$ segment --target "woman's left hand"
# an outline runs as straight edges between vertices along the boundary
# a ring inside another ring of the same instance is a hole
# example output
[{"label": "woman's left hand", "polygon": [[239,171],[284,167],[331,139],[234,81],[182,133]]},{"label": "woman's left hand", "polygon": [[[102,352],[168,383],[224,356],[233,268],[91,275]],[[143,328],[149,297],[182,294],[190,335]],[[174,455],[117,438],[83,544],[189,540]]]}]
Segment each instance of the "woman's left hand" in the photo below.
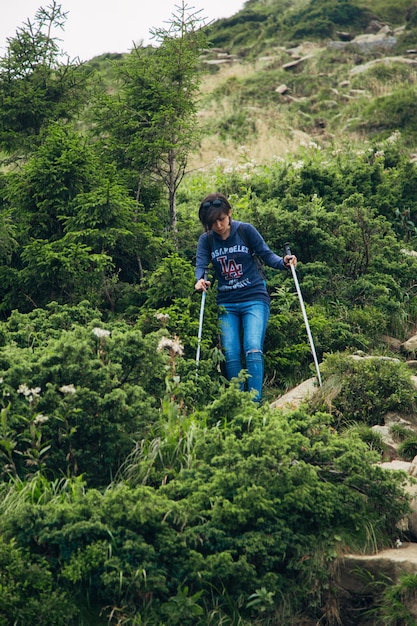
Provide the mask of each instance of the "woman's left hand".
[{"label": "woman's left hand", "polygon": [[295,255],[285,255],[283,261],[284,259],[284,265],[288,267],[290,265],[294,266],[295,268],[297,265],[297,259]]}]

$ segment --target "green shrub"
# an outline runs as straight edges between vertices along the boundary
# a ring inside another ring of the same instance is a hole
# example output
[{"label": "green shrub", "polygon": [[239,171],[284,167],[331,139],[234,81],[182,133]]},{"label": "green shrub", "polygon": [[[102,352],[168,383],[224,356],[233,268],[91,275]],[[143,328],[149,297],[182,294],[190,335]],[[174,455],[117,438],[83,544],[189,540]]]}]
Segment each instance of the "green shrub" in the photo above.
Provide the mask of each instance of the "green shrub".
[{"label": "green shrub", "polygon": [[298,39],[311,37],[320,38],[331,37],[337,28],[348,27],[352,29],[356,29],[365,27],[369,18],[369,13],[367,9],[363,9],[353,4],[346,0],[339,0],[336,2],[329,0],[313,0],[304,7],[295,12],[286,20],[286,25],[291,38]]},{"label": "green shrub", "polygon": [[363,117],[364,121],[362,126],[372,132],[379,131],[377,132],[385,131],[385,133],[400,130],[403,134],[407,142],[411,141],[417,131],[417,114],[415,109],[416,91],[414,87],[398,89],[389,95],[373,99],[369,104],[363,107]]},{"label": "green shrub", "polygon": [[385,581],[376,581],[376,586],[383,589],[378,595],[376,606],[370,613],[377,619],[379,618],[385,626],[414,626],[415,622],[415,615],[414,608],[417,595],[417,578],[415,574],[405,574],[399,577],[399,581],[395,584],[385,583]]},{"label": "green shrub", "polygon": [[2,437],[0,443],[1,471],[22,476],[41,470],[51,476],[84,474],[93,483],[107,484],[131,449],[135,438],[141,436],[157,420],[159,403],[165,392],[168,356],[157,349],[162,336],[158,331],[144,336],[139,329],[117,321],[113,326],[103,324],[94,310],[82,305],[78,307],[60,307],[56,305],[49,308],[49,318],[46,311],[38,311],[28,315],[14,314],[4,326],[7,338],[4,346],[0,348]]},{"label": "green shrub", "polygon": [[363,422],[368,425],[383,424],[385,414],[390,411],[396,411],[406,414],[412,412],[415,406],[415,391],[410,371],[406,365],[398,360],[381,356],[366,357],[366,355],[338,354],[326,354],[321,370],[325,383],[324,403],[327,395],[328,403],[327,408],[335,417],[338,424],[345,424],[351,422]]},{"label": "green shrub", "polygon": [[45,626],[68,626],[79,613],[76,603],[63,589],[57,588],[46,559],[37,557],[18,547],[14,540],[7,541],[0,535],[0,626],[7,626],[11,624],[19,624],[19,626],[31,626],[35,624],[41,624]]},{"label": "green shrub", "polygon": [[[369,528],[378,547],[387,544],[397,523],[408,509],[400,474],[385,471],[374,463],[378,457],[357,437],[341,437],[329,423],[329,414],[286,413],[255,408],[251,398],[231,385],[195,420],[189,460],[184,464],[184,446],[176,446],[172,428],[161,430],[159,446],[140,457],[119,483],[104,491],[72,489],[35,503],[24,491],[14,506],[2,506],[1,523],[4,539],[13,537],[19,550],[28,551],[28,563],[43,557],[53,573],[56,589],[65,589],[83,605],[88,602],[95,616],[115,614],[126,620],[139,617],[160,623],[169,614],[174,625],[173,607],[178,605],[187,623],[194,624],[203,607],[206,617],[219,610],[229,620],[261,621],[264,608],[281,623],[291,623],[291,616],[302,613],[318,620],[322,615],[330,577],[329,566],[336,556],[338,546],[370,549]],[[166,467],[156,460],[163,457]]]}]

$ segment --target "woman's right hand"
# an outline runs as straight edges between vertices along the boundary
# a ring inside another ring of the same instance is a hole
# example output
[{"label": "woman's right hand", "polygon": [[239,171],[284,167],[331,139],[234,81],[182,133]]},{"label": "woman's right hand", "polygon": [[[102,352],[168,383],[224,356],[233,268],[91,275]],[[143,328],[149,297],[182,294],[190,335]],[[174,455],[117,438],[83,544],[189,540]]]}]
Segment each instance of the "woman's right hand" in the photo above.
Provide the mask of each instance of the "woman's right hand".
[{"label": "woman's right hand", "polygon": [[199,292],[206,292],[208,288],[209,288],[211,284],[210,281],[206,281],[204,278],[200,278],[195,284],[195,290]]}]

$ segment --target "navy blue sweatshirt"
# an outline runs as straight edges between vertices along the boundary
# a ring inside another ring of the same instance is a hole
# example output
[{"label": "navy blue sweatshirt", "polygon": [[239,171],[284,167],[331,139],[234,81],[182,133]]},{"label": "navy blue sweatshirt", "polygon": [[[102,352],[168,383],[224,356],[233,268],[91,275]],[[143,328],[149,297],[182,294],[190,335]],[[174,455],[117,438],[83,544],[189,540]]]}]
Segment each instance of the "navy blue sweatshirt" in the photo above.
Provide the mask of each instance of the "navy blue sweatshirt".
[{"label": "navy blue sweatshirt", "polygon": [[[255,253],[266,265],[276,269],[285,269],[283,258],[271,251],[258,231],[251,224],[232,220],[230,236],[224,241],[213,231],[203,233],[199,238],[197,247],[195,277],[197,281],[203,277],[205,268],[212,262],[217,280],[217,301],[219,305],[226,303],[256,300],[263,300],[269,304],[270,300],[266,287],[264,279],[261,275],[252,256],[251,252]],[[246,238],[244,240],[238,230],[242,224]]]}]

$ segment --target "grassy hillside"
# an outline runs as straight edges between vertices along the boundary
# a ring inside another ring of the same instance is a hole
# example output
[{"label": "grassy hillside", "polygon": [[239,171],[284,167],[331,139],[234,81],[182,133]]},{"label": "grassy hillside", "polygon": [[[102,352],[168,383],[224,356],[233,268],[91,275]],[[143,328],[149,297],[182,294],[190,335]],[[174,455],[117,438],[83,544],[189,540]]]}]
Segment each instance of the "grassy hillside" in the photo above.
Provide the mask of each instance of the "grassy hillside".
[{"label": "grassy hillside", "polygon": [[[284,156],[302,144],[313,141],[321,146],[362,144],[385,139],[397,131],[404,135],[410,152],[414,151],[417,134],[417,114],[415,108],[417,60],[417,4],[411,0],[391,4],[385,1],[366,2],[331,2],[327,0],[287,2],[282,0],[266,2],[252,0],[235,16],[219,21],[211,27],[212,51],[202,56],[203,75],[200,115],[203,139],[200,150],[191,157],[192,168],[256,160],[260,162]],[[374,41],[380,37],[380,44],[368,49],[348,40],[365,35]]]}]

